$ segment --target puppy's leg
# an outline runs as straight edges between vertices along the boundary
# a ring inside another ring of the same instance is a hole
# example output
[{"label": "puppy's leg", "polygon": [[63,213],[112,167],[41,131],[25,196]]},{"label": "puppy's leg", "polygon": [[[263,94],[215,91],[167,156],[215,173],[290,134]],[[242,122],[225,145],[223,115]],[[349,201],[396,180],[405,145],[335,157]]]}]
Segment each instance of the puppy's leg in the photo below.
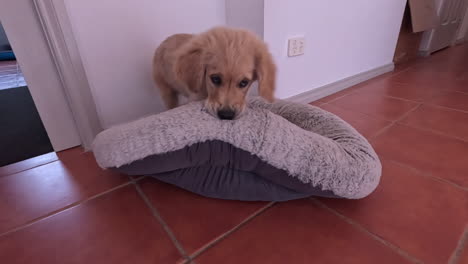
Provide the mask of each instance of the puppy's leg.
[{"label": "puppy's leg", "polygon": [[157,86],[158,89],[159,87],[160,94],[164,103],[167,108],[167,109],[171,109],[177,107],[179,103],[178,100],[178,92],[174,89],[162,78],[159,75],[155,74],[154,77],[155,82]]},{"label": "puppy's leg", "polygon": [[160,88],[161,94],[161,96],[165,104],[168,109],[172,109],[178,106],[179,104],[178,95],[177,91],[176,91],[172,89],[168,86],[167,86],[163,88],[162,87]]}]

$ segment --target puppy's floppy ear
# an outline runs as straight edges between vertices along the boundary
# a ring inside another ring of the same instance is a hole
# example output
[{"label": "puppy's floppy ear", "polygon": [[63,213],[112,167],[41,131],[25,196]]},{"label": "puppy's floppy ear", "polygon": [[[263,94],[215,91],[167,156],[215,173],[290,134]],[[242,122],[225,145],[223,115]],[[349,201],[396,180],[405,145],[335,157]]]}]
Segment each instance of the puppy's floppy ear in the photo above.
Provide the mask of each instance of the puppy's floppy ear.
[{"label": "puppy's floppy ear", "polygon": [[274,94],[276,87],[276,67],[273,60],[272,56],[268,50],[267,45],[261,40],[259,40],[256,46],[255,63],[256,70],[255,68],[256,77],[258,81],[258,85],[259,95],[266,99],[267,101],[272,102],[274,101]]},{"label": "puppy's floppy ear", "polygon": [[176,76],[176,78],[186,85],[188,89],[195,93],[199,93],[203,88],[204,83],[205,67],[203,60],[203,54],[204,52],[202,44],[195,38],[184,45],[181,49],[176,55],[176,57],[173,70]]}]

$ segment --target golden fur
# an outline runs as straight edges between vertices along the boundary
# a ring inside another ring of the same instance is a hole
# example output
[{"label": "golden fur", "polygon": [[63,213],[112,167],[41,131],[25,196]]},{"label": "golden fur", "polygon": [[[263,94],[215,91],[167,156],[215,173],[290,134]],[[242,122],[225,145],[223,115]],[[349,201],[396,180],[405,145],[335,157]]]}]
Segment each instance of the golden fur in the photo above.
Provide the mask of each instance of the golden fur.
[{"label": "golden fur", "polygon": [[198,35],[184,34],[177,34],[171,36],[161,43],[155,53],[153,63],[153,70],[154,78],[163,100],[169,109],[178,106],[178,94],[186,96],[190,100],[200,100],[205,99],[207,108],[212,114],[223,119],[234,119],[244,110],[247,92],[254,81],[258,81],[259,94],[269,101],[273,101],[275,87],[276,67],[265,43],[250,31],[221,27],[217,27]]}]

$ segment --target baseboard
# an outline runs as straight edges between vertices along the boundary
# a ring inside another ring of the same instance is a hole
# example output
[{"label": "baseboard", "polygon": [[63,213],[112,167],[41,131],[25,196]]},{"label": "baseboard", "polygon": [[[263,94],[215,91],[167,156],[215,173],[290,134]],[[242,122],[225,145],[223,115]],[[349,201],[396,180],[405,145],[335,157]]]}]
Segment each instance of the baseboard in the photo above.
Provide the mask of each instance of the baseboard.
[{"label": "baseboard", "polygon": [[429,57],[431,54],[431,52],[427,50],[422,50],[418,51],[418,56],[421,57]]},{"label": "baseboard", "polygon": [[459,45],[465,43],[467,40],[467,38],[459,38],[461,39],[457,39],[454,44],[455,45]]},{"label": "baseboard", "polygon": [[393,71],[394,67],[393,62],[388,64],[372,69],[368,71],[364,72],[351,76],[312,90],[290,97],[285,99],[287,100],[300,103],[306,103],[306,104],[335,93],[375,77],[388,72]]}]

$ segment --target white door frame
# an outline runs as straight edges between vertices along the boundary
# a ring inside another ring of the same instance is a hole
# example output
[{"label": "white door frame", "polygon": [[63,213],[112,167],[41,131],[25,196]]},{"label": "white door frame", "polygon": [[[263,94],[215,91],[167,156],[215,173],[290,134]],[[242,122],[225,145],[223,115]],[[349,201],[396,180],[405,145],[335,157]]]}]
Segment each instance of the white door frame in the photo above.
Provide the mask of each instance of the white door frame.
[{"label": "white door frame", "polygon": [[1,1],[0,16],[2,24],[20,65],[35,105],[54,149],[58,151],[81,144],[81,142],[73,116],[67,102],[58,73],[51,56],[49,47],[45,38],[32,0],[16,0],[14,1]]},{"label": "white door frame", "polygon": [[66,95],[83,145],[85,149],[89,149],[95,137],[102,130],[102,126],[97,112],[96,107],[76,42],[68,16],[64,0],[33,0],[47,40]]},{"label": "white door frame", "polygon": [[94,138],[102,129],[88,82],[68,18],[65,6],[64,0],[17,0],[2,2],[0,18],[18,59],[37,109],[55,151],[59,151],[79,145],[89,149]]}]

